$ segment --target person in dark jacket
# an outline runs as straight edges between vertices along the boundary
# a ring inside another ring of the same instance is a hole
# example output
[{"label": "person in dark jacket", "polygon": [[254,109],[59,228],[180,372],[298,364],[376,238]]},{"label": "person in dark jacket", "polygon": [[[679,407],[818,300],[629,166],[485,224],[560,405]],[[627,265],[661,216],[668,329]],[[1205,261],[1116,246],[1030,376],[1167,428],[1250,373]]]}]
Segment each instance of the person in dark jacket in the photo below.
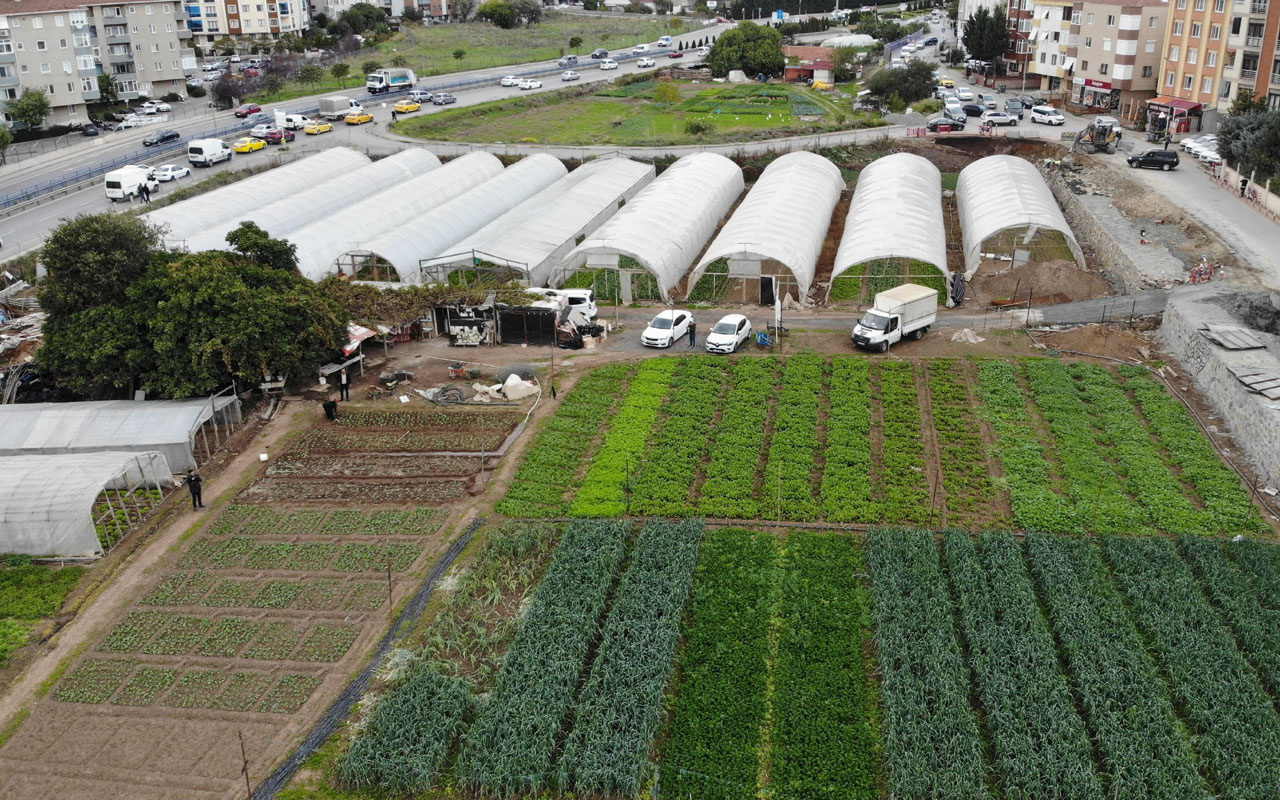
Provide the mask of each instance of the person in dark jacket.
[{"label": "person in dark jacket", "polygon": [[691,320],[689,324],[688,331],[689,348],[695,347],[696,341],[696,324]]},{"label": "person in dark jacket", "polygon": [[202,485],[203,479],[192,470],[188,470],[184,483],[188,486],[192,499],[193,509],[198,508],[203,508],[202,497]]}]

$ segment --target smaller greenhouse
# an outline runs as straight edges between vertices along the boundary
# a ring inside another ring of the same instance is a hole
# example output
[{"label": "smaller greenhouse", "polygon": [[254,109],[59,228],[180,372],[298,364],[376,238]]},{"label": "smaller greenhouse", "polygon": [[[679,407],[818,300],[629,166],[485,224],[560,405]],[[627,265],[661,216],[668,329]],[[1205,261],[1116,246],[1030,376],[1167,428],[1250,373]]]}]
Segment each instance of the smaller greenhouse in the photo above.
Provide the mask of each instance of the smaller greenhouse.
[{"label": "smaller greenhouse", "polygon": [[[833,212],[845,187],[839,168],[826,159],[813,153],[802,151],[778,157],[763,172],[743,201],[709,247],[689,277],[686,297],[692,297],[704,272],[716,265],[721,266],[727,280],[740,279],[743,295],[740,299],[772,303],[775,296],[790,293],[801,301],[808,295]],[[758,290],[753,297],[747,298],[748,282],[754,282]]]},{"label": "smaller greenhouse", "polygon": [[1081,268],[1085,267],[1083,253],[1051,191],[1036,167],[1027,160],[1009,155],[996,155],[983,158],[971,164],[960,173],[956,191],[957,206],[963,233],[966,278],[973,277],[984,259],[1010,260],[1015,267],[1025,263],[1072,259]]},{"label": "smaller greenhouse", "polygon": [[143,519],[144,515],[160,501],[163,489],[174,485],[169,465],[160,453],[106,451],[93,453],[24,455],[0,457],[0,552],[69,558],[101,555]]},{"label": "smaller greenhouse", "polygon": [[636,294],[669,301],[671,293],[742,192],[744,183],[741,169],[730,159],[714,153],[699,153],[681,158],[641,191],[607,222],[565,257],[547,282],[553,286],[563,285],[574,272],[584,268],[616,271],[619,275],[622,302],[629,303]]},{"label": "smaller greenhouse", "polygon": [[547,154],[534,154],[526,157],[491,178],[416,218],[346,252],[339,258],[339,270],[345,274],[363,278],[388,266],[402,283],[422,284],[421,261],[455,250],[460,241],[510,209],[566,176],[567,170],[560,160]]},{"label": "smaller greenhouse", "polygon": [[870,301],[876,293],[907,282],[934,287],[946,298],[948,272],[945,227],[942,208],[942,184],[940,171],[924,157],[908,153],[895,153],[872,161],[859,175],[833,266],[827,297],[829,301],[849,300]]},{"label": "smaller greenhouse", "polygon": [[187,249],[187,240],[203,230],[234,219],[252,218],[252,213],[279,198],[301,192],[333,177],[345,175],[369,164],[371,159],[357,151],[338,146],[313,155],[148,213],[143,217],[147,222],[167,227],[165,241],[172,249]]}]

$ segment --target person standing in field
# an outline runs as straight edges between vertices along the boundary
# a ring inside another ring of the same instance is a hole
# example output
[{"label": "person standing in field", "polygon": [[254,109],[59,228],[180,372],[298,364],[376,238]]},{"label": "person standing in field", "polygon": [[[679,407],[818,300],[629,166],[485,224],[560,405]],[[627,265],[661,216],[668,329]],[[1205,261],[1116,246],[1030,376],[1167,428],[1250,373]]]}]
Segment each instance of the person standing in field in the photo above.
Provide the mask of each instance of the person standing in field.
[{"label": "person standing in field", "polygon": [[343,401],[349,401],[349,386],[350,386],[348,374],[346,368],[343,368],[340,373],[339,381],[340,389],[340,395],[339,399]]},{"label": "person standing in field", "polygon": [[193,509],[198,508],[203,508],[202,497],[202,478],[192,470],[189,469],[184,482],[188,486],[191,496]]}]

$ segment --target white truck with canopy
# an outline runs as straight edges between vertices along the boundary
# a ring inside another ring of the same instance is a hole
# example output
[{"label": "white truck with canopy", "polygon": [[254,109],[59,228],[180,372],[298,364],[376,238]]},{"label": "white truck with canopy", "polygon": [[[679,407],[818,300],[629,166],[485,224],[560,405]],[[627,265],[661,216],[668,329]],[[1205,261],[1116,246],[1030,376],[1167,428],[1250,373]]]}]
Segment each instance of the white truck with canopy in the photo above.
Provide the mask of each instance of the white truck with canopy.
[{"label": "white truck with canopy", "polygon": [[885,353],[892,344],[908,337],[920,340],[936,320],[938,301],[938,291],[932,288],[908,283],[879,293],[874,297],[873,305],[855,326],[852,333],[852,341],[857,346]]}]

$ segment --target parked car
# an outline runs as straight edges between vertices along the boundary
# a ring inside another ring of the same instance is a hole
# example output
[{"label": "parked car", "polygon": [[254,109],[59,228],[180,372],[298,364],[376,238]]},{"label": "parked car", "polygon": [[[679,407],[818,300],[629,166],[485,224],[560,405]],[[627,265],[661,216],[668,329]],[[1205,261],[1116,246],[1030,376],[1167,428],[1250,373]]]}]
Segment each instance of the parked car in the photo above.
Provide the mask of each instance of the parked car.
[{"label": "parked car", "polygon": [[1199,161],[1212,166],[1221,163],[1222,159],[1219,153],[1215,150],[1206,150],[1199,155]]},{"label": "parked car", "polygon": [[253,126],[249,132],[250,136],[258,138],[264,138],[269,131],[277,130],[277,126],[273,123],[264,123]]},{"label": "parked car", "polygon": [[255,151],[264,149],[266,145],[265,141],[261,139],[252,137],[245,137],[236,140],[232,145],[233,151],[237,153],[251,153]]},{"label": "parked car", "polygon": [[926,121],[926,129],[931,132],[937,132],[940,125],[949,125],[951,131],[963,131],[965,127],[965,123],[961,120],[957,120],[947,116],[941,116]]},{"label": "parked car", "polygon": [[656,62],[653,58],[645,57],[640,59],[636,62],[638,68],[652,68],[656,66]]},{"label": "parked car", "polygon": [[359,125],[373,121],[373,116],[370,112],[361,110],[362,111],[349,113],[343,117],[345,123],[349,125]]},{"label": "parked car", "polygon": [[420,110],[421,104],[413,100],[407,99],[402,99],[393,106],[393,110],[397,113],[411,113]]},{"label": "parked car", "polygon": [[541,81],[536,79],[523,79],[519,85],[519,90],[529,90],[541,88],[543,85]]},{"label": "parked car", "polygon": [[1017,118],[1007,112],[995,110],[987,110],[981,116],[981,122],[988,123],[999,126],[1016,126],[1018,122]]},{"label": "parked car", "polygon": [[580,74],[574,71],[566,71],[561,74],[561,80],[566,82],[571,81],[575,81],[580,79]]},{"label": "parked car", "polygon": [[1021,94],[1015,98],[1028,110],[1036,106],[1043,105],[1050,105],[1049,102],[1034,97],[1028,94]]},{"label": "parked car", "polygon": [[166,129],[154,132],[143,139],[143,145],[148,147],[160,144],[166,142],[178,140],[182,137],[177,130]]},{"label": "parked car", "polygon": [[974,94],[972,90],[962,86],[962,87],[957,88],[956,93],[958,98],[962,101],[969,102],[974,100]]},{"label": "parked car", "polygon": [[601,62],[600,67],[601,70],[614,70],[618,69],[618,63],[611,59],[606,59]]},{"label": "parked car", "polygon": [[1173,150],[1153,149],[1140,154],[1131,155],[1127,160],[1130,166],[1134,168],[1146,167],[1155,168],[1167,171],[1177,167],[1179,163],[1179,157],[1177,152]]},{"label": "parked car", "polygon": [[246,67],[243,71],[243,76],[247,78],[257,77],[261,74],[259,69],[254,67]]},{"label": "parked car", "polygon": [[1016,99],[1006,99],[1004,106],[1004,111],[1009,114],[1015,116],[1021,121],[1024,117],[1024,107],[1020,101]]},{"label": "parked car", "polygon": [[980,101],[985,105],[987,109],[994,110],[998,110],[998,102],[996,96],[990,93],[983,93],[979,95]]},{"label": "parked car", "polygon": [[707,334],[705,348],[708,352],[717,353],[732,353],[751,338],[753,331],[751,324],[745,316],[740,314],[731,314],[725,316],[718,321]]},{"label": "parked car", "polygon": [[303,130],[305,135],[318,135],[332,131],[333,127],[332,124],[326,121],[314,121],[304,126]]},{"label": "parked car", "polygon": [[682,59],[684,56],[684,52],[679,50],[674,50],[669,53],[668,56],[671,59]]},{"label": "parked car", "polygon": [[500,80],[500,86],[507,87],[518,87],[521,80],[518,76],[512,75],[502,76]]},{"label": "parked car", "polygon": [[143,108],[149,108],[154,109],[153,113],[157,112],[162,113],[168,113],[172,111],[172,106],[168,103],[161,101],[149,101],[143,104]]},{"label": "parked car", "polygon": [[1196,136],[1188,137],[1182,140],[1178,145],[1184,150],[1190,150],[1194,147],[1199,147],[1209,143],[1216,143],[1217,137],[1213,134],[1201,134]]},{"label": "parked car", "polygon": [[176,164],[166,164],[156,168],[156,178],[161,182],[168,182],[191,175],[191,171],[189,167]]},{"label": "parked car", "polygon": [[967,121],[967,115],[962,105],[958,103],[948,103],[944,105],[943,114],[954,122],[960,123],[962,125]]},{"label": "parked car", "polygon": [[590,54],[590,58],[595,59],[607,59],[609,56],[609,51],[605,48],[598,48]]},{"label": "parked car", "polygon": [[987,109],[982,104],[976,103],[964,103],[961,108],[967,116],[980,116],[985,113]]},{"label": "parked car", "polygon": [[1065,122],[1065,117],[1052,106],[1042,106],[1032,106],[1030,113],[1030,122],[1035,123],[1062,126]]},{"label": "parked car", "polygon": [[692,313],[683,310],[673,309],[663,311],[653,318],[642,334],[641,339],[642,346],[663,348],[670,347],[678,340],[687,334],[689,325],[693,322]]},{"label": "parked car", "polygon": [[457,98],[453,94],[441,92],[443,93],[436,93],[432,99],[432,103],[436,105],[443,105],[457,103]]},{"label": "parked car", "polygon": [[261,107],[255,103],[244,103],[235,109],[234,116],[240,118],[246,118],[252,114],[261,112]]},{"label": "parked car", "polygon": [[130,115],[115,125],[115,130],[123,130],[137,127],[141,127],[145,124],[142,118]]},{"label": "parked car", "polygon": [[80,132],[82,136],[89,137],[98,136],[100,132],[98,127],[93,125],[88,125],[82,128]]},{"label": "parked car", "polygon": [[237,53],[236,55],[232,55],[229,59],[231,63],[240,63],[242,59]]},{"label": "parked car", "polygon": [[292,130],[275,128],[262,137],[268,144],[274,145],[294,141],[296,137],[296,133]]}]

